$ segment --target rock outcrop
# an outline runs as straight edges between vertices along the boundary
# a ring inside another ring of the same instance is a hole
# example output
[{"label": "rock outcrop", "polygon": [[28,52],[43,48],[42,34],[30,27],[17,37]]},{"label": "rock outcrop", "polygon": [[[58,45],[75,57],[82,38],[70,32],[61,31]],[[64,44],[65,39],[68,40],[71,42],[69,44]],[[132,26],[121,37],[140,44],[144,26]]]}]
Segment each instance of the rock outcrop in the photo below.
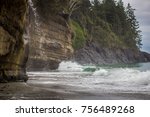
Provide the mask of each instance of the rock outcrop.
[{"label": "rock outcrop", "polygon": [[148,62],[150,62],[150,54],[146,52],[141,52],[141,54],[143,57],[142,56],[143,60],[143,61]]},{"label": "rock outcrop", "polygon": [[75,54],[73,58],[73,60],[79,62],[81,64],[91,64],[102,65],[119,64],[126,64],[142,62],[150,62],[150,54],[149,54],[145,52],[141,52],[138,50],[127,48],[115,48],[101,47],[96,43],[92,43],[88,44],[83,48],[75,52]]},{"label": "rock outcrop", "polygon": [[[49,7],[47,7],[48,2],[44,2],[43,7],[40,3],[37,7],[35,3],[36,1],[37,0],[32,1],[30,0],[30,23],[29,27],[30,39],[30,44],[29,48],[30,48],[29,60],[27,65],[27,69],[31,71],[36,70],[48,70],[57,69],[60,62],[67,59],[72,55],[73,51],[71,39],[72,37],[71,29],[69,27],[67,20],[64,18],[58,13],[53,14],[53,12],[49,10]],[[46,13],[50,16],[44,16],[44,14],[40,13],[40,10],[46,10],[44,11],[45,15]],[[52,2],[48,3],[51,4],[51,3]]]},{"label": "rock outcrop", "polygon": [[27,57],[27,52],[25,40],[23,38],[24,31],[24,27],[26,20],[27,2],[27,0],[0,0],[0,82],[15,81],[22,81],[27,80],[26,71],[25,69]]}]

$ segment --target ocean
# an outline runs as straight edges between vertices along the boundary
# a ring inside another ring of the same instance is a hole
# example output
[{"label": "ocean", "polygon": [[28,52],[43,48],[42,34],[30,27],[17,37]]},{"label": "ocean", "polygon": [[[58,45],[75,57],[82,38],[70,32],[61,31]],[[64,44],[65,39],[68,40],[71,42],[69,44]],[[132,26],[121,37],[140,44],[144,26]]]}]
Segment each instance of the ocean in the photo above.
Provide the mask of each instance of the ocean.
[{"label": "ocean", "polygon": [[132,99],[136,100],[137,99],[150,99],[150,63],[127,64],[121,65],[103,65],[99,66],[99,65],[95,66],[91,65],[81,65],[75,62],[67,61],[60,63],[60,64],[58,69],[54,71],[41,72],[28,72],[29,78],[27,84],[30,86],[42,88],[49,91],[56,92],[62,94],[62,98],[61,96],[60,99],[89,99],[93,100],[106,99],[118,99],[120,100],[125,99],[129,100]]}]

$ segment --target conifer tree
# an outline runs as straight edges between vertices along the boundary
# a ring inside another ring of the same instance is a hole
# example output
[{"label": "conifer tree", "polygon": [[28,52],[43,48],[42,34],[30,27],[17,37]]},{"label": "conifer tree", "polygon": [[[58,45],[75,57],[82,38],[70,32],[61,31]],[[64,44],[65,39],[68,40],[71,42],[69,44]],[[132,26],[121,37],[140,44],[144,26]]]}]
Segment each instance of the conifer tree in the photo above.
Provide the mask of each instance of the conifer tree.
[{"label": "conifer tree", "polygon": [[131,34],[130,32],[131,37],[129,37],[133,40],[130,42],[135,42],[138,47],[141,48],[142,44],[141,45],[142,38],[141,40],[142,36],[141,34],[140,36],[141,31],[139,29],[139,22],[138,22],[134,13],[135,9],[134,10],[130,4],[128,4],[126,9],[127,19],[128,24]]},{"label": "conifer tree", "polygon": [[[121,42],[123,45],[124,46],[136,49],[141,47],[142,44],[141,43],[142,35],[140,35],[141,31],[139,29],[139,23],[136,18],[134,13],[135,9],[132,8],[130,4],[129,3],[126,9],[124,6],[124,4],[122,0],[120,0],[117,2],[114,0],[93,0],[92,2],[89,0],[81,0],[80,8],[73,13],[72,19],[76,21],[85,31],[86,33],[87,31],[90,36],[88,37],[93,40],[99,40],[99,44],[100,42],[102,46],[104,42],[105,43],[109,44],[109,40],[115,39],[114,40],[114,42],[117,44]],[[111,33],[113,35],[112,37],[107,35],[109,33]]]}]

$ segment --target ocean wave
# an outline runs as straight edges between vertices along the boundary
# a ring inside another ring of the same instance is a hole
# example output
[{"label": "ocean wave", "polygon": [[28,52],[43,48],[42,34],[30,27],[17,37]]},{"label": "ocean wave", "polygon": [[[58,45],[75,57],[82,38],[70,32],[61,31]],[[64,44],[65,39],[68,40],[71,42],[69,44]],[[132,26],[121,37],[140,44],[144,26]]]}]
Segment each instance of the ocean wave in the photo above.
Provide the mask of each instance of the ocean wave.
[{"label": "ocean wave", "polygon": [[100,69],[95,71],[93,74],[93,76],[104,76],[108,75],[108,71],[105,69],[100,68]]},{"label": "ocean wave", "polygon": [[82,72],[83,70],[83,66],[75,62],[69,61],[64,61],[60,63],[59,66],[58,71],[62,71],[75,72]]}]

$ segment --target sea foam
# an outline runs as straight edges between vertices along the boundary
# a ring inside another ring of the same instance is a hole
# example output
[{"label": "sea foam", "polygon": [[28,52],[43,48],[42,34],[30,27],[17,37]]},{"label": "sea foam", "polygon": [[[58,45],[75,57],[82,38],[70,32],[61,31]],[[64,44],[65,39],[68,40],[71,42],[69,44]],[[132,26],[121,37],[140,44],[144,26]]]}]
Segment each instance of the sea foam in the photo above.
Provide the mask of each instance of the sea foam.
[{"label": "sea foam", "polygon": [[59,66],[58,71],[62,71],[75,72],[79,72],[83,71],[83,66],[75,62],[69,61],[64,61],[60,63]]}]

